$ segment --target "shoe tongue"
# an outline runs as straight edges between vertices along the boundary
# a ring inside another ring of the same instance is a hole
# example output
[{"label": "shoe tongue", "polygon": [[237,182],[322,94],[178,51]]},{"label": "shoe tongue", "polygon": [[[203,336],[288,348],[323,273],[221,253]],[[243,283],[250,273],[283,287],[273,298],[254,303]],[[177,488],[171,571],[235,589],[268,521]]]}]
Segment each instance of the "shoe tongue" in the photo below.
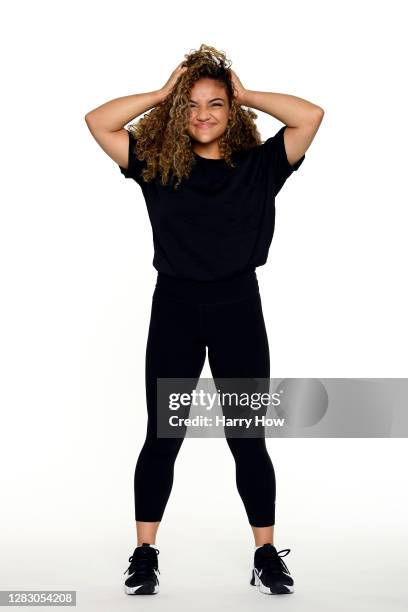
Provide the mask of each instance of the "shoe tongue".
[{"label": "shoe tongue", "polygon": [[273,544],[269,543],[265,543],[261,548],[261,550],[270,551],[276,551],[276,549]]}]

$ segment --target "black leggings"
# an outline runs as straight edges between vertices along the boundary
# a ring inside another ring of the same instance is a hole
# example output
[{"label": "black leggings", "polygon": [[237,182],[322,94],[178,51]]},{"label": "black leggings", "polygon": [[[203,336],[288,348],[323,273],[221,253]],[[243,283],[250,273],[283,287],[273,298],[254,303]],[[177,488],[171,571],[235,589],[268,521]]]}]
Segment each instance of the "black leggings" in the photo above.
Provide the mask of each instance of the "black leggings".
[{"label": "black leggings", "polygon": [[[159,273],[153,295],[146,353],[146,393],[148,416],[146,439],[139,455],[134,474],[135,520],[152,522],[161,520],[173,485],[174,464],[184,438],[157,438],[156,398],[158,377],[199,379],[205,360],[207,346],[209,364],[214,380],[219,377],[261,377],[270,379],[269,349],[256,272],[252,271],[221,281],[199,281],[180,279]],[[236,484],[251,525],[258,528],[275,524],[275,475],[264,437],[250,438],[226,438],[236,464]]]}]

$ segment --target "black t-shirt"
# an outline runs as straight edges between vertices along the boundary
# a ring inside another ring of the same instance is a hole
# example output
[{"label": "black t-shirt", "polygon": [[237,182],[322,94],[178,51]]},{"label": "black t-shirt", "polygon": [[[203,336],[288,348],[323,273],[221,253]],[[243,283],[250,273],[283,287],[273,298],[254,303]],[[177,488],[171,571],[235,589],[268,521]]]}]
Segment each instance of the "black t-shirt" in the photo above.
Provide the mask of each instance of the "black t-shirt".
[{"label": "black t-shirt", "polygon": [[224,159],[208,159],[194,153],[196,162],[188,179],[183,178],[177,190],[173,188],[171,180],[167,186],[161,185],[159,173],[151,182],[145,183],[139,173],[146,167],[146,162],[137,158],[134,151],[135,139],[129,131],[129,153],[128,170],[119,166],[123,175],[136,181],[141,187],[147,207],[153,233],[154,254],[153,265],[159,272],[176,277],[203,281],[225,279],[265,264],[273,235],[275,220],[275,197],[293,171],[298,169],[304,159],[305,154],[292,166],[288,163],[283,136],[286,124],[263,143],[248,150],[234,153],[235,168],[229,168]]}]

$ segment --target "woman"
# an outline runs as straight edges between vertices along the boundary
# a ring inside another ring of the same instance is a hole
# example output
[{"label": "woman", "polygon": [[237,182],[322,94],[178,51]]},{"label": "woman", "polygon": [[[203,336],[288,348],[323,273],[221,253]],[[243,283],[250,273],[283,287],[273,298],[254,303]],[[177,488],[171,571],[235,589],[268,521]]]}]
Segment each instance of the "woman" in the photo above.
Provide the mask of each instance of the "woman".
[{"label": "woman", "polygon": [[[127,96],[109,101],[86,115],[86,122],[96,141],[118,165],[123,175],[136,181],[142,189],[153,231],[154,251],[153,265],[157,271],[146,352],[146,392],[148,416],[146,438],[135,468],[134,484],[137,545],[131,557],[125,587],[127,594],[150,594],[159,592],[156,534],[172,488],[174,463],[184,438],[157,437],[157,378],[187,377],[198,381],[205,361],[206,348],[213,377],[260,377],[270,379],[269,348],[255,268],[266,262],[274,228],[275,197],[291,173],[299,168],[322,120],[323,110],[318,106],[295,96],[246,90],[222,52],[203,44],[178,65],[164,86],[157,91]],[[226,437],[236,465],[236,482],[256,543],[250,584],[259,586],[261,593],[293,593],[293,578],[273,544],[275,517],[275,478],[274,469],[263,437]],[[274,135],[262,143],[254,120],[257,116],[251,108],[268,113],[286,124]],[[149,110],[138,122],[125,129],[124,125]]]}]

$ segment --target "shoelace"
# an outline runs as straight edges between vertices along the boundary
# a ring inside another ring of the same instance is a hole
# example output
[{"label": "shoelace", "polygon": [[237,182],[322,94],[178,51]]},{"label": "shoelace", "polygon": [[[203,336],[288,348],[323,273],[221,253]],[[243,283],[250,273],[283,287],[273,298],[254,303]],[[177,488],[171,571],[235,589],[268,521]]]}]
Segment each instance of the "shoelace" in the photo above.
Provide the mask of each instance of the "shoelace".
[{"label": "shoelace", "polygon": [[145,578],[150,578],[152,574],[152,570],[155,569],[160,575],[160,571],[157,567],[156,569],[151,550],[155,552],[158,556],[160,550],[152,548],[147,549],[142,547],[137,547],[133,555],[128,558],[130,563],[129,567],[125,570],[124,575],[127,571],[130,574],[134,572],[136,573],[138,577]]},{"label": "shoelace", "polygon": [[266,547],[259,556],[260,568],[266,571],[274,573],[278,573],[282,571],[282,569],[289,574],[290,572],[282,558],[288,554],[291,549],[283,549],[280,551],[276,551],[276,549],[271,547]]}]

